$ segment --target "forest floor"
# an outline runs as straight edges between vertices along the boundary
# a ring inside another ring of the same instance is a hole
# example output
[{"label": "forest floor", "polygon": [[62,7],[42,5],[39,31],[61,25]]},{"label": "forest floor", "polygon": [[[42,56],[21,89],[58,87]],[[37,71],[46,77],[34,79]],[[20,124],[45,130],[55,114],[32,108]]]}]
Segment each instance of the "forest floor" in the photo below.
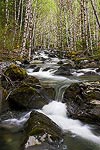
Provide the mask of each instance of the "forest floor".
[{"label": "forest floor", "polygon": [[12,51],[4,50],[5,49],[1,50],[0,51],[0,62],[5,61],[9,61],[20,60],[20,50],[18,49],[16,49]]}]

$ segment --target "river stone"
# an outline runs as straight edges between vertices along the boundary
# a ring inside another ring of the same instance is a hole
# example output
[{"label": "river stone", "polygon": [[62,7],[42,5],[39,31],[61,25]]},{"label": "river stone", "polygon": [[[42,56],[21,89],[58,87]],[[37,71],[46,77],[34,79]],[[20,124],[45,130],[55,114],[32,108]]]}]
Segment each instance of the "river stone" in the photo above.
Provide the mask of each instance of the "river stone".
[{"label": "river stone", "polygon": [[90,71],[89,72],[85,72],[84,75],[85,76],[92,76],[90,75],[97,76],[98,75],[99,76],[96,72]]},{"label": "river stone", "polygon": [[45,142],[42,143],[37,145],[27,147],[27,148],[24,149],[27,150],[54,150],[58,148],[56,144],[56,147],[54,147],[54,146],[49,144]]},{"label": "river stone", "polygon": [[27,60],[23,60],[20,65],[20,67],[25,68],[27,68],[30,64],[31,63]]},{"label": "river stone", "polygon": [[71,75],[70,70],[71,69],[73,68],[72,64],[68,63],[66,64],[61,65],[55,73],[55,75],[57,75],[70,76]]},{"label": "river stone", "polygon": [[5,88],[7,89],[8,88],[12,86],[13,82],[17,81],[21,81],[27,77],[28,76],[26,70],[25,70],[22,68],[14,64],[11,64],[3,73],[1,77],[1,85]]},{"label": "river stone", "polygon": [[[89,83],[74,83],[72,84],[65,90],[63,102],[67,104],[67,107],[68,115],[73,118],[82,120],[88,122],[93,122],[93,123],[97,122],[99,125],[100,121],[100,103],[97,101],[100,101],[100,83],[98,82],[91,82]],[[95,103],[92,102],[95,101]]]},{"label": "river stone", "polygon": [[34,110],[34,111],[31,112],[30,117],[27,122],[26,125],[27,126],[26,131],[28,136],[33,135],[33,136],[36,135],[41,135],[46,133],[52,136],[53,139],[62,139],[62,137],[63,133],[60,127],[49,118],[43,114],[39,112]]},{"label": "river stone", "polygon": [[[79,63],[80,68],[97,68],[98,66],[96,61],[83,61]],[[82,64],[82,62],[83,62],[83,63]]]},{"label": "river stone", "polygon": [[47,100],[42,94],[41,96],[40,89],[35,89],[37,88],[31,86],[26,84],[23,84],[13,90],[9,96],[8,99],[9,106],[11,109],[18,110],[22,110],[20,109],[24,110],[33,108],[35,109],[39,109],[43,107],[44,105],[48,104],[49,100]]}]

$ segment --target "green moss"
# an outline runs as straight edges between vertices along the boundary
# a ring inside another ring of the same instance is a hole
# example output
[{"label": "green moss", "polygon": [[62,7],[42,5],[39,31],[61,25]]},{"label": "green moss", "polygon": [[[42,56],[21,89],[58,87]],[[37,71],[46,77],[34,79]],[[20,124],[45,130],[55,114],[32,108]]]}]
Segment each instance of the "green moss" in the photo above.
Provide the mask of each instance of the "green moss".
[{"label": "green moss", "polygon": [[4,74],[9,77],[12,81],[25,79],[27,77],[27,73],[25,69],[24,71],[24,69],[19,67],[19,66],[14,65],[16,64],[11,64],[13,65],[10,65],[6,71],[5,70]]},{"label": "green moss", "polygon": [[32,128],[31,132],[28,134],[32,136],[33,135],[38,135],[44,132],[44,130],[42,126],[41,128],[39,127],[37,128]]}]

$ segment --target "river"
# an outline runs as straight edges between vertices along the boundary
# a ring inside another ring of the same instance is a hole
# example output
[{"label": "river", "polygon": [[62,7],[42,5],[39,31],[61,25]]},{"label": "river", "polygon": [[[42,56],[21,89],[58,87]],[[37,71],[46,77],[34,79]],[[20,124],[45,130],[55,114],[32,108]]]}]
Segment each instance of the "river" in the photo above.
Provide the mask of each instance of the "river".
[{"label": "river", "polygon": [[[27,71],[29,75],[32,75],[38,78],[42,84],[48,85],[55,88],[56,92],[55,100],[44,106],[41,110],[36,110],[44,114],[54,121],[63,131],[65,133],[64,136],[63,141],[54,145],[49,145],[49,144],[44,142],[44,143],[38,145],[32,146],[32,142],[36,141],[35,140],[33,136],[29,140],[25,150],[75,150],[100,150],[100,128],[96,125],[92,125],[81,122],[82,121],[72,119],[67,117],[67,106],[63,103],[62,102],[64,90],[73,83],[80,82],[86,80],[96,80],[100,79],[100,76],[91,77],[91,79],[89,76],[85,77],[79,77],[85,72],[89,70],[90,69],[83,70],[79,70],[76,72],[75,70],[72,72],[74,76],[69,77],[57,76],[53,74],[55,70],[42,71],[42,68],[41,70],[37,72],[33,72],[32,68],[27,70]],[[23,128],[24,123],[28,120],[30,113],[31,112],[24,112],[23,116],[21,113],[20,119],[12,118],[8,120],[4,120],[3,122],[3,126],[0,126],[0,150],[22,150],[21,148],[21,144],[23,143],[25,134]],[[93,72],[96,69],[92,69]]]}]

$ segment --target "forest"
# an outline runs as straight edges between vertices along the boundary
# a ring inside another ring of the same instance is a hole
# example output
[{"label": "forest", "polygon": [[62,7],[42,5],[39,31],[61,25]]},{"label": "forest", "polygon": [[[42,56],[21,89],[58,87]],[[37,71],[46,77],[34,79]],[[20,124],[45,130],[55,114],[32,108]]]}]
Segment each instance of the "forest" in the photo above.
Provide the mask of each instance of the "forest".
[{"label": "forest", "polygon": [[82,54],[82,57],[89,57],[100,58],[100,0],[0,0],[0,47],[1,61],[5,55],[11,57],[11,55],[17,55],[22,57],[26,57],[30,60],[33,53],[38,49],[50,49],[65,50],[73,57],[78,54]]}]

